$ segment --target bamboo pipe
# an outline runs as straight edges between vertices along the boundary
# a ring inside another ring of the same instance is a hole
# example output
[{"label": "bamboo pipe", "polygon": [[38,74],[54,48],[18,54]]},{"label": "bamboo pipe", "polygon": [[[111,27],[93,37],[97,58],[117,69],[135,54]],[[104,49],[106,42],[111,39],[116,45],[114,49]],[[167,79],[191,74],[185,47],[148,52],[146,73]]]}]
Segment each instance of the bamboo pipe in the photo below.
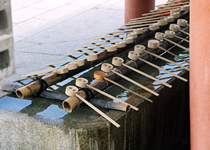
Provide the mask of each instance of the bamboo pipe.
[{"label": "bamboo pipe", "polygon": [[138,59],[149,65],[153,67],[161,70],[179,79],[185,82],[189,81],[188,80],[180,76],[166,70],[150,62],[139,57],[139,53],[138,53],[134,51],[130,51],[128,55],[129,58],[133,60],[138,60]]},{"label": "bamboo pipe", "polygon": [[[160,40],[165,40],[183,49],[184,50],[188,51],[189,53],[189,50],[185,47],[168,39],[164,37],[166,36],[165,34],[160,32],[156,32],[155,37],[155,39]],[[171,32],[167,34],[167,38],[168,37],[173,38],[174,36],[175,35]]]},{"label": "bamboo pipe", "polygon": [[170,88],[173,87],[171,85],[162,81],[158,79],[143,72],[132,67],[130,67],[130,66],[123,63],[124,61],[122,58],[118,57],[113,57],[112,62],[113,65],[118,66],[124,66],[134,71],[135,72],[136,72],[153,80],[161,83],[166,86]]},{"label": "bamboo pipe", "polygon": [[121,74],[116,71],[112,70],[113,66],[111,64],[107,63],[103,63],[101,66],[101,70],[105,72],[112,72],[123,78],[128,81],[136,85],[137,86],[138,86],[147,91],[151,93],[156,96],[159,96],[159,94],[146,87],[139,83]]},{"label": "bamboo pipe", "polygon": [[[112,119],[108,116],[93,105],[81,96],[78,94],[77,95],[78,90],[79,89],[74,86],[67,86],[66,89],[66,94],[69,96],[75,96],[85,103],[86,104],[91,108],[94,110],[110,122],[118,128],[121,126]],[[63,105],[64,106],[65,106],[65,104],[66,100],[65,102],[64,100]],[[62,107],[64,108],[65,108],[65,107]],[[74,91],[75,90],[77,91]]]},{"label": "bamboo pipe", "polygon": [[[109,94],[104,92],[105,91],[102,91],[90,85],[88,85],[88,80],[84,78],[77,78],[76,81],[76,85],[79,87],[83,87],[81,88],[87,87],[94,90],[95,91],[101,94],[110,98],[126,105],[130,106],[131,105],[127,103]],[[131,106],[131,108],[137,111],[138,111],[138,108],[133,106]]]},{"label": "bamboo pipe", "polygon": [[[127,108],[128,106],[124,104],[118,103],[113,102],[104,100],[96,99],[92,99],[91,98],[90,103],[96,106],[102,107],[102,108],[118,110],[123,111],[127,111]],[[40,95],[41,97],[49,99],[61,100],[62,101],[66,100],[66,99],[70,97],[66,95],[67,94],[56,92],[57,91],[52,91],[44,90]],[[9,92],[15,93],[17,89],[21,88],[22,86],[14,84],[5,83],[1,83],[3,84],[0,84],[0,89],[4,91]]]},{"label": "bamboo pipe", "polygon": [[[109,79],[110,78],[105,77],[105,73],[101,71],[95,71],[94,74],[94,78],[100,80],[104,80],[108,81],[117,86],[123,88],[123,89],[128,91],[135,95],[140,97],[152,103],[153,103],[153,101],[135,92],[123,86],[116,82]],[[134,107],[133,106],[129,104],[130,107]]]}]

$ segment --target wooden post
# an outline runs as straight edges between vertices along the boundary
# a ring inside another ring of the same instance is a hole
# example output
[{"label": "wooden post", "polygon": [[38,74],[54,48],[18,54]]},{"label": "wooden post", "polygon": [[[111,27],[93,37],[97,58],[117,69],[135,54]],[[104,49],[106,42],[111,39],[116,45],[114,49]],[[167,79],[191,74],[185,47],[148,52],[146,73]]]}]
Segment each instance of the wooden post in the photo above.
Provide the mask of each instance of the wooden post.
[{"label": "wooden post", "polygon": [[196,150],[200,149],[205,150],[210,150],[210,134],[209,136],[210,130],[210,90],[210,53],[209,48],[210,50],[209,40],[210,30],[209,25],[210,21],[209,17],[210,13],[209,5],[210,7],[210,1],[206,0],[200,1],[192,0],[190,6],[190,24],[191,22],[190,29],[190,125],[191,135],[190,133],[191,139],[191,150]]},{"label": "wooden post", "polygon": [[125,10],[124,17],[125,21],[124,21],[126,25],[130,20],[130,19],[134,18],[141,17],[142,14],[150,12],[150,10],[154,9],[155,7],[155,0],[125,0]]}]

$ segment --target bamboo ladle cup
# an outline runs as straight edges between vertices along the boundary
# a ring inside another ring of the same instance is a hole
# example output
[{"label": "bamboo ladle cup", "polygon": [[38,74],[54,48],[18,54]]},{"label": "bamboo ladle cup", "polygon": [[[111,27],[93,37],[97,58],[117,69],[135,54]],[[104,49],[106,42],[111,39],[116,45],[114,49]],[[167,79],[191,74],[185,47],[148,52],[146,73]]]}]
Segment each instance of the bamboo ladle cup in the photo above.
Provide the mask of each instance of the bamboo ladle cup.
[{"label": "bamboo ladle cup", "polygon": [[107,63],[103,63],[101,66],[101,70],[108,73],[108,72],[112,72],[123,78],[128,81],[136,85],[137,86],[138,86],[147,91],[151,93],[156,96],[159,96],[159,94],[146,87],[139,83],[125,76],[120,73],[116,72],[118,71],[113,70],[112,71],[113,67],[111,64]]},{"label": "bamboo ladle cup", "polygon": [[129,66],[130,65],[127,65],[123,63],[124,61],[122,58],[118,57],[113,57],[112,62],[113,65],[118,66],[124,66],[140,74],[153,80],[161,83],[166,86],[170,88],[173,87],[171,85],[162,81],[158,79],[143,72],[139,70]]},{"label": "bamboo ladle cup", "polygon": [[148,47],[154,49],[160,48],[162,50],[180,59],[186,62],[188,62],[188,61],[181,57],[169,51],[164,48],[159,46],[159,41],[157,40],[149,40],[148,43]]},{"label": "bamboo ladle cup", "polygon": [[171,32],[167,32],[167,36],[168,38],[165,38],[166,36],[164,33],[160,32],[156,32],[155,37],[155,39],[160,40],[165,40],[183,49],[184,50],[188,51],[189,53],[189,50],[185,47],[168,39],[169,38],[172,38],[174,37],[174,34]]},{"label": "bamboo ladle cup", "polygon": [[178,19],[177,21],[177,25],[182,26],[180,27],[184,27],[188,26],[189,27],[188,21],[184,19]]},{"label": "bamboo ladle cup", "polygon": [[153,67],[161,70],[179,79],[185,82],[189,81],[188,80],[180,76],[175,74],[160,67],[150,62],[139,57],[139,53],[138,53],[134,51],[130,51],[128,54],[128,58],[130,58],[132,60],[138,60],[138,59],[149,65]]},{"label": "bamboo ladle cup", "polygon": [[124,104],[129,106],[133,109],[137,111],[138,111],[138,108],[127,103],[109,94],[94,87],[90,85],[88,85],[88,80],[84,78],[77,78],[76,81],[76,86],[83,88],[87,87],[96,91],[101,94],[110,98]]},{"label": "bamboo ladle cup", "polygon": [[[141,54],[144,53],[144,52],[156,57],[163,60],[164,61],[171,63],[184,69],[188,71],[189,71],[189,68],[187,68],[179,64],[168,59],[163,57],[150,52],[145,50],[145,47],[142,45],[136,45],[134,49],[134,51],[135,51]],[[136,48],[136,47],[140,47],[141,48]]]},{"label": "bamboo ladle cup", "polygon": [[[78,88],[74,86],[67,86],[66,89],[65,93],[67,94],[65,95],[72,96],[76,96],[78,98],[94,110],[110,122],[118,128],[121,126],[108,116],[93,105],[85,99],[78,94],[77,95],[78,89]],[[65,105],[65,101],[64,100],[63,106]]]},{"label": "bamboo ladle cup", "polygon": [[[132,93],[132,94],[136,94],[135,95],[140,97],[152,103],[153,103],[153,101],[135,92],[125,87],[114,81],[113,81],[106,77],[105,73],[101,71],[95,71],[94,74],[94,78],[100,80],[105,80],[112,83],[113,84],[126,90]],[[129,105],[131,104],[128,104],[131,108],[135,106]]]}]

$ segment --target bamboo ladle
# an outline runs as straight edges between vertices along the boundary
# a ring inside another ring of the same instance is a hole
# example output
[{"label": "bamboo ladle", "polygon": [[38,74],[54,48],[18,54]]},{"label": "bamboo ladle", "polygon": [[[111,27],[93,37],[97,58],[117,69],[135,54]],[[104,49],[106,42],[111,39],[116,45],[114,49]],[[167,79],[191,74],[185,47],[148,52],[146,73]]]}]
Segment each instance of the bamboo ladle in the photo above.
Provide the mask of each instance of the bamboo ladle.
[{"label": "bamboo ladle", "polygon": [[165,38],[166,36],[164,33],[160,32],[156,32],[155,37],[155,39],[160,40],[165,40],[183,49],[184,50],[188,51],[189,53],[189,50],[185,47],[168,39],[169,38],[172,38],[173,38],[175,34],[174,34],[171,32],[167,32],[167,36],[168,38]]},{"label": "bamboo ladle", "polygon": [[[100,71],[95,71],[94,74],[94,78],[100,80],[105,80],[112,83],[113,84],[126,90],[132,93],[133,94],[134,94],[152,103],[153,103],[153,101],[135,92],[129,89],[114,81],[109,79],[110,78],[107,78],[104,72]],[[130,107],[134,107],[132,105],[128,104]]]},{"label": "bamboo ladle", "polygon": [[181,57],[169,51],[164,48],[159,46],[159,41],[157,40],[149,40],[148,43],[148,47],[154,49],[160,48],[162,50],[180,59],[188,63],[188,61]]},{"label": "bamboo ladle", "polygon": [[[177,36],[174,31],[168,30],[166,30],[165,33],[166,37],[170,37],[172,33],[174,36],[175,37],[189,43],[189,40],[186,39],[181,37]],[[172,35],[172,37],[173,37],[173,36]]]},{"label": "bamboo ladle", "polygon": [[160,11],[159,9],[159,11],[155,11],[154,13],[154,11],[149,13],[145,13],[141,15],[143,16],[147,16],[151,15],[156,14],[167,12],[173,13],[174,12],[178,12],[182,11],[178,8],[174,9],[168,9]]},{"label": "bamboo ladle", "polygon": [[55,71],[58,73],[56,74],[63,74],[68,72],[68,71],[76,69],[78,67],[78,63],[74,62],[73,62],[69,64],[64,66],[54,68],[43,70],[30,73],[28,73],[25,75],[20,77],[22,78],[31,76],[41,74],[50,72]]},{"label": "bamboo ladle", "polygon": [[[122,27],[116,29],[122,30],[123,29],[135,28],[139,27],[137,28],[142,27],[148,26],[155,23],[152,23],[148,24],[143,24],[130,26]],[[166,19],[160,19],[162,20],[158,20],[157,23],[159,26],[163,26],[169,23],[167,21]]]},{"label": "bamboo ladle", "polygon": [[[118,128],[121,126],[108,116],[93,105],[85,99],[78,94],[77,95],[78,89],[78,88],[74,86],[67,86],[66,89],[65,93],[67,94],[65,95],[72,96],[76,96],[78,98],[94,110],[110,122]],[[65,103],[65,101],[63,104],[64,107]]]},{"label": "bamboo ladle", "polygon": [[137,111],[138,111],[138,108],[127,103],[109,94],[94,87],[90,85],[88,85],[88,80],[84,78],[77,78],[76,81],[76,86],[83,88],[87,87],[96,91],[101,94],[110,98],[124,104],[129,106],[133,109]]},{"label": "bamboo ladle", "polygon": [[[182,6],[183,5],[189,4],[189,2],[184,2],[180,0],[181,1],[175,1],[177,2],[181,2],[179,3],[175,3],[173,2],[159,5],[155,6],[156,7],[167,7],[165,6],[172,7],[170,6],[174,7],[172,6],[178,7]],[[164,10],[166,8],[161,8],[161,10]],[[151,10],[154,11],[160,10],[158,9],[156,10]],[[179,5],[180,5],[180,6],[176,6]]]},{"label": "bamboo ladle", "polygon": [[76,53],[66,54],[63,56],[68,56],[81,54],[93,52],[102,51],[113,52],[117,50],[117,46],[115,45],[109,45],[109,47],[108,45],[106,49],[101,49],[88,51],[80,52]]},{"label": "bamboo ladle", "polygon": [[175,74],[160,67],[150,62],[139,57],[139,53],[138,53],[134,51],[130,51],[128,54],[128,58],[130,58],[132,60],[138,60],[138,59],[149,65],[153,67],[161,70],[179,79],[185,82],[189,81],[188,80],[180,76]]},{"label": "bamboo ladle", "polygon": [[180,26],[176,24],[170,24],[169,29],[175,32],[179,32],[178,31],[183,33],[189,36],[189,33],[186,32],[180,29]]},{"label": "bamboo ladle", "polygon": [[64,65],[64,63],[75,62],[79,65],[77,66],[81,66],[84,65],[85,61],[84,63],[85,59],[76,59],[74,60],[65,61],[53,63],[45,64],[45,66],[50,66],[63,63]]},{"label": "bamboo ladle", "polygon": [[162,8],[154,10],[150,10],[150,12],[161,12],[168,11],[172,9],[180,9],[181,11],[185,11],[189,10],[189,5],[185,5],[189,3],[186,3],[183,5],[173,7],[172,5],[166,8]]},{"label": "bamboo ladle", "polygon": [[189,71],[189,68],[183,66],[179,64],[168,59],[163,57],[150,52],[145,50],[145,46],[141,45],[136,45],[134,49],[135,52],[136,50],[136,52],[141,54],[144,53],[144,52],[156,57],[163,60],[164,61],[171,63],[184,69],[188,71]]},{"label": "bamboo ladle", "polygon": [[184,19],[178,19],[177,21],[177,25],[178,25],[182,27],[188,26],[189,27],[188,21]]},{"label": "bamboo ladle", "polygon": [[146,87],[139,83],[125,76],[120,73],[119,73],[116,71],[112,70],[113,68],[113,66],[111,64],[107,63],[103,63],[101,66],[101,70],[108,73],[108,72],[112,72],[123,78],[128,81],[136,85],[137,86],[138,86],[147,91],[151,93],[156,96],[159,96],[159,94]]},{"label": "bamboo ladle", "polygon": [[153,80],[161,83],[166,86],[170,88],[173,87],[171,85],[162,81],[158,79],[143,72],[139,70],[129,66],[130,65],[127,65],[123,63],[124,61],[122,58],[118,57],[113,57],[112,62],[113,65],[118,66],[124,66],[140,74],[149,78]]}]

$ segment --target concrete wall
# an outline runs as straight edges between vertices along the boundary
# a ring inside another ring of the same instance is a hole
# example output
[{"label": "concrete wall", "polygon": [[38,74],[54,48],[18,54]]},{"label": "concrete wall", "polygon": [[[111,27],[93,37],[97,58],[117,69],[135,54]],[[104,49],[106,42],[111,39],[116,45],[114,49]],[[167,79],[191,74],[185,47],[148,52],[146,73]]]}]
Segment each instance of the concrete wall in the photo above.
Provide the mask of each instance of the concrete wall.
[{"label": "concrete wall", "polygon": [[[74,122],[61,119],[56,119],[35,115],[30,115],[18,112],[13,112],[5,110],[0,110],[0,149],[4,150],[7,149],[13,150],[14,149],[30,149],[37,150],[41,149],[44,150],[57,149],[86,150],[121,150],[125,149],[140,150],[148,150],[157,149],[166,150],[168,149],[175,150],[178,143],[183,140],[184,137],[189,135],[189,89],[188,82],[184,82],[178,79],[172,78],[169,83],[173,86],[171,89],[163,86],[157,90],[160,96],[156,97],[150,97],[154,102],[153,104],[140,100],[140,102],[136,96],[131,97],[128,102],[133,103],[138,102],[137,106],[139,111],[130,110],[126,112],[114,111],[111,110],[106,113],[107,114],[121,125],[121,127],[117,128],[106,121],[101,117],[96,120],[88,122]],[[182,72],[184,78],[189,79],[189,72]]]},{"label": "concrete wall", "polygon": [[11,8],[11,5],[10,0],[0,0],[0,80],[10,76],[15,73],[15,69],[14,52],[13,40],[12,27]]}]

